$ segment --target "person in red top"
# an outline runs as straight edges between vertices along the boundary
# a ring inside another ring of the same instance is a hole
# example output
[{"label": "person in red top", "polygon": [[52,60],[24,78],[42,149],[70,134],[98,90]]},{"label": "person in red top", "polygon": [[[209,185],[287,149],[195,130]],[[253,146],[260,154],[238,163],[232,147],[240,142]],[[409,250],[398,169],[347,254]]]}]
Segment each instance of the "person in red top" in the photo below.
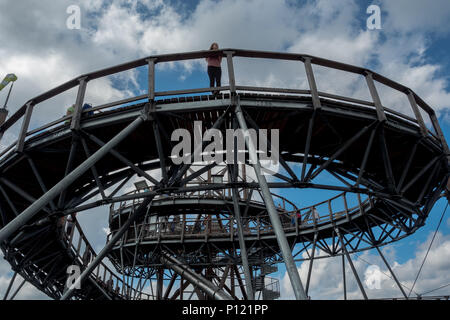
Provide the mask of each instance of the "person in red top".
[{"label": "person in red top", "polygon": [[[221,68],[222,56],[220,55],[215,55],[208,57],[205,59],[207,62],[207,70],[210,81],[210,87],[220,87],[221,85]],[[215,41],[214,43],[212,43],[209,50],[218,50],[218,45]],[[215,90],[211,92],[214,95],[218,95],[219,91]]]}]

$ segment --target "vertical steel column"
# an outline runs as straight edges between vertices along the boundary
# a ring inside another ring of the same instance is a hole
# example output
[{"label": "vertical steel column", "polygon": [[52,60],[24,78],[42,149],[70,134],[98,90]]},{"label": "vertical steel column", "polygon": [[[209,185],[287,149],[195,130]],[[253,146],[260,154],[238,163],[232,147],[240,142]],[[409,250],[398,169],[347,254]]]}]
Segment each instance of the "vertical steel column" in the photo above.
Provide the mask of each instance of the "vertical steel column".
[{"label": "vertical steel column", "polygon": [[384,256],[378,246],[375,246],[380,256],[390,272],[399,288],[406,300],[408,297],[403,289],[402,285],[400,283],[394,273]]},{"label": "vertical steel column", "polygon": [[150,102],[154,102],[153,101],[155,97],[155,70],[156,58],[152,58],[147,60],[148,64],[148,98]]},{"label": "vertical steel column", "polygon": [[[245,283],[247,292],[247,296],[249,300],[254,300],[254,294],[252,286],[252,279],[248,259],[248,253],[246,247],[243,228],[242,223],[242,219],[238,200],[239,196],[238,190],[235,186],[232,189],[232,194],[234,210],[235,218],[237,226],[238,238],[240,249],[240,251],[244,272],[246,282]],[[238,170],[239,166],[238,162],[237,137],[234,137],[234,164],[228,167],[234,171],[230,174],[232,182],[236,183],[239,175]],[[236,120],[233,120],[233,127],[236,128],[237,127]]]},{"label": "vertical steel column", "polygon": [[234,53],[233,51],[224,51],[225,55],[226,53],[227,60],[227,64],[229,80],[229,85],[231,94],[233,97],[236,93],[235,77],[234,72],[234,68],[233,64],[232,57]]},{"label": "vertical steel column", "polygon": [[[378,138],[381,150],[381,154],[383,159],[386,177],[388,181],[388,185],[391,191],[396,193],[394,177],[392,171],[392,169],[389,157],[385,137],[383,124],[379,125],[376,130],[380,130]],[[372,99],[376,109],[377,118],[380,123],[384,123],[387,119],[377,90],[373,78],[373,74],[369,71],[365,71],[364,74]]]},{"label": "vertical steel column", "polygon": [[147,60],[148,64],[148,99],[149,103],[146,107],[145,113],[147,117],[148,116],[150,112],[156,111],[155,110],[155,100],[154,102],[155,96],[155,65],[157,61],[156,58],[151,58]]},{"label": "vertical steel column", "polygon": [[17,275],[17,273],[15,270],[13,277],[11,279],[6,292],[3,298],[3,300],[7,300],[7,298],[14,282]]},{"label": "vertical steel column", "polygon": [[[78,281],[81,286],[83,282],[98,265],[109,252],[112,248],[128,229],[131,224],[140,216],[147,210],[148,205],[153,201],[154,195],[152,195],[144,200],[134,212],[130,216],[127,220],[99,253],[92,261],[82,273],[77,281]],[[66,291],[59,300],[65,300],[70,298],[74,292],[75,288],[71,288]]]},{"label": "vertical steel column", "polygon": [[79,79],[79,87],[76,100],[74,111],[72,115],[71,123],[70,128],[72,130],[79,130],[83,103],[86,90],[87,82],[87,77],[82,77],[84,78]]},{"label": "vertical steel column", "polygon": [[179,288],[180,292],[179,290],[180,294],[180,300],[183,300],[184,296],[184,282],[183,284],[184,279],[183,276],[180,276],[180,290]]},{"label": "vertical steel column", "polygon": [[386,121],[386,115],[385,115],[383,107],[374,82],[372,73],[368,71],[367,70],[364,74],[373,102],[375,106],[377,114],[377,117],[379,121]]},{"label": "vertical steel column", "polygon": [[26,223],[55,197],[63,190],[67,188],[80,176],[88,170],[93,165],[106,155],[109,151],[117,145],[139,126],[143,122],[143,118],[141,116],[137,118],[113,138],[104,146],[94,153],[91,157],[86,160],[54,186],[46,193],[34,202],[14,219],[0,230],[0,244],[4,241]]},{"label": "vertical steel column", "polygon": [[416,119],[419,125],[421,134],[423,136],[428,136],[427,129],[424,122],[423,118],[418,107],[415,99],[414,94],[411,90],[408,90],[407,96],[409,100],[411,107],[414,113]]},{"label": "vertical steel column", "polygon": [[31,101],[27,103],[27,104],[25,113],[21,127],[18,140],[17,141],[16,148],[16,152],[22,152],[24,147],[24,144],[30,121],[34,106],[32,102],[33,101]]},{"label": "vertical steel column", "polygon": [[245,277],[245,282],[247,294],[249,300],[254,300],[254,295],[252,285],[251,276],[248,259],[248,255],[244,238],[244,234],[243,229],[241,217],[239,205],[237,197],[238,197],[238,193],[237,188],[232,188],[233,196],[232,194],[234,207],[235,219],[237,224],[237,228],[240,251]]},{"label": "vertical steel column", "polygon": [[310,89],[310,93],[312,98],[314,110],[318,110],[321,109],[321,104],[314,75],[311,63],[311,58],[309,57],[305,57],[304,60],[304,64],[307,77]]},{"label": "vertical steel column", "polygon": [[343,281],[344,298],[344,300],[347,300],[347,296],[346,283],[345,264],[345,257],[344,255],[340,256],[342,257],[342,265]]},{"label": "vertical steel column", "polygon": [[[291,250],[282,226],[280,218],[277,212],[265,177],[261,172],[261,168],[255,147],[251,138],[245,139],[245,140],[249,153],[250,159],[256,175],[264,200],[277,240],[279,246],[281,250],[288,274],[290,278],[294,293],[297,300],[306,300],[307,298],[296,266],[292,254]],[[235,113],[239,123],[240,128],[246,133],[248,133],[248,129],[240,105],[238,98]]]},{"label": "vertical steel column", "polygon": [[[362,162],[360,167],[360,171],[359,172],[358,177],[354,186],[357,188],[359,187],[361,179],[364,173],[370,153],[375,136],[376,133],[378,129],[378,124],[376,127],[372,129],[368,143],[366,146],[366,148]],[[344,201],[346,201],[345,196],[344,194]]]},{"label": "vertical steel column", "polygon": [[315,233],[314,236],[312,251],[311,255],[310,256],[310,261],[308,271],[307,281],[306,283],[305,294],[308,296],[310,281],[312,270],[315,254],[316,249],[317,237],[317,233]]},{"label": "vertical steel column", "polygon": [[157,300],[162,300],[163,294],[163,284],[164,270],[162,267],[157,270],[157,286],[156,290]]},{"label": "vertical steel column", "polygon": [[301,181],[304,182],[305,180],[305,172],[308,160],[311,141],[313,132],[312,133],[314,122],[316,115],[321,108],[321,104],[320,99],[318,92],[310,57],[304,57],[303,60],[306,74],[309,86],[313,104],[313,112],[309,121],[307,135],[305,145],[304,156],[301,173]]},{"label": "vertical steel column", "polygon": [[235,273],[234,268],[231,268],[230,276],[230,280],[231,294],[234,299],[236,297],[235,292]]},{"label": "vertical steel column", "polygon": [[369,299],[368,298],[362,284],[355,268],[352,261],[350,256],[347,250],[341,234],[338,228],[335,229],[335,230],[339,238],[343,252],[347,258],[348,261],[356,280],[360,290],[365,300]]}]

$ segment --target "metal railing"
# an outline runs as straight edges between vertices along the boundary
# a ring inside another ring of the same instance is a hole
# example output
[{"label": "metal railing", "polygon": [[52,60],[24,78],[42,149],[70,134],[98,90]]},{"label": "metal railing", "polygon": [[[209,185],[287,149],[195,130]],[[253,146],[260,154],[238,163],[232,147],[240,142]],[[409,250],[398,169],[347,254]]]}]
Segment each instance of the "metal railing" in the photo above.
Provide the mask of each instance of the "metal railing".
[{"label": "metal railing", "polygon": [[[446,154],[450,154],[449,149],[433,109],[411,89],[379,74],[369,69],[355,66],[304,54],[286,53],[233,49],[212,50],[158,55],[151,56],[82,75],[29,100],[12,115],[0,127],[0,137],[18,121],[22,118],[22,124],[17,140],[0,153],[0,159],[11,152],[23,150],[26,138],[32,135],[63,123],[69,120],[71,129],[79,128],[82,114],[93,111],[98,111],[136,101],[143,100],[154,103],[156,97],[204,93],[214,90],[228,91],[233,97],[237,91],[283,93],[311,96],[314,109],[320,109],[323,98],[355,103],[369,108],[375,111],[379,121],[386,121],[386,115],[398,117],[416,125],[420,131],[421,135],[431,139],[441,146]],[[159,63],[189,60],[206,58],[213,55],[221,55],[226,57],[229,80],[229,85],[218,88],[200,88],[155,92],[155,65]],[[308,89],[298,89],[255,87],[236,85],[233,63],[233,57],[272,59],[290,61],[297,61],[304,65],[309,87]],[[139,67],[148,65],[148,90],[146,94],[100,105],[88,110],[82,110],[83,101],[87,85],[89,81]],[[321,66],[354,74],[364,76],[372,101],[367,101],[318,91],[312,65]],[[72,115],[66,116],[30,131],[28,129],[33,112],[37,105],[70,89],[78,87],[77,97],[75,103],[75,111]],[[406,96],[412,109],[414,118],[390,109],[382,105],[375,83],[380,83]],[[428,129],[422,116],[421,110],[429,115],[435,134]]]},{"label": "metal railing", "polygon": [[[187,239],[193,239],[228,238],[232,241],[238,238],[236,234],[237,230],[233,216],[224,216],[208,214],[203,217],[201,215],[187,214],[182,215],[155,216],[152,222],[147,221],[130,227],[122,239],[123,243],[135,243],[147,240],[180,239],[181,242]],[[309,206],[291,211],[279,210],[280,219],[285,232],[297,232],[301,229],[328,223],[342,219],[350,220],[355,214],[359,213],[363,214],[373,206],[373,199],[369,197],[363,200],[359,194],[357,196],[356,205],[349,207],[348,203],[349,201],[347,191],[334,197],[311,206]],[[243,232],[245,236],[261,236],[275,234],[268,215],[251,216],[242,217]],[[342,210],[333,210],[333,205],[337,206],[337,202],[341,202]],[[111,230],[107,238],[108,242],[116,230]]]},{"label": "metal railing", "polygon": [[[74,256],[77,263],[84,269],[91,263],[96,256],[96,253],[90,244],[77,220],[72,215],[70,218],[64,219],[61,236],[67,247]],[[90,275],[91,279],[97,283],[107,294],[113,294],[113,295],[123,299],[129,299],[134,298],[148,300],[153,300],[153,296],[138,290],[137,290],[126,283],[103,262],[101,262],[93,271]]]},{"label": "metal railing", "polygon": [[[158,202],[158,200],[162,200],[173,201],[181,199],[185,199],[190,200],[194,199],[199,200],[203,199],[220,200],[231,202],[232,200],[232,188],[226,188],[219,191],[215,190],[204,190],[167,195],[163,194],[155,196],[153,203]],[[133,199],[120,202],[117,206],[114,202],[110,206],[110,221],[121,212],[125,209],[132,208],[138,205],[145,200],[142,198],[133,198]],[[287,211],[293,211],[298,210],[297,206],[286,198],[275,193],[271,193],[278,210]],[[256,205],[265,206],[263,202],[252,199],[248,199],[244,197],[239,200],[251,205]],[[124,196],[147,192],[142,190],[135,190],[125,193]],[[196,183],[196,185],[206,185],[210,183],[206,182],[204,183]],[[262,195],[259,194],[259,189],[257,191],[262,200]],[[150,187],[147,191],[151,191]]]}]

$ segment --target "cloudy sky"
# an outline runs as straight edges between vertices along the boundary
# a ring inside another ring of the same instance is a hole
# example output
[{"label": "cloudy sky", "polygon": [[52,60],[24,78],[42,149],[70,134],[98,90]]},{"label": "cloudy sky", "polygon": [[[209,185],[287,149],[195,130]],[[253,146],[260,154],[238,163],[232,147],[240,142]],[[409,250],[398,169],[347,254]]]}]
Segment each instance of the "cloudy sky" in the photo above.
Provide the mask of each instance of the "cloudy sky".
[{"label": "cloudy sky", "polygon": [[[304,53],[370,68],[413,89],[431,106],[436,110],[445,135],[450,138],[450,27],[450,2],[446,0],[423,1],[413,0],[377,1],[335,0],[277,0],[221,1],[203,0],[175,1],[77,0],[41,1],[22,0],[16,1],[0,0],[0,77],[12,72],[19,76],[7,108],[12,113],[29,99],[81,74],[153,54],[181,52],[207,49],[212,41],[217,41],[221,47]],[[411,237],[385,249],[388,258],[401,281],[407,286],[411,286],[445,204],[442,200],[436,204],[426,226]],[[236,59],[237,84],[307,88],[303,67],[293,62],[255,61]],[[450,219],[447,214],[414,290],[423,293],[450,282]],[[143,93],[147,85],[145,71],[140,69],[89,82],[86,100],[94,105]],[[182,63],[157,66],[157,90],[203,87],[208,86],[203,60]],[[342,298],[342,282],[336,277],[340,270],[340,261],[323,260],[315,264],[311,287],[312,298]],[[368,91],[357,78],[315,67],[319,90],[368,99]],[[31,124],[32,128],[61,116],[68,105],[74,102],[76,90],[70,91],[39,106]],[[88,232],[97,250],[104,245],[106,210],[97,209],[82,218],[88,226]],[[407,100],[391,90],[378,86],[383,104],[408,114]],[[373,252],[365,252],[358,258],[354,257],[356,268],[363,279],[370,263],[379,265],[383,273],[388,272]],[[373,3],[381,8],[381,30],[367,30],[367,7]],[[368,291],[369,297],[400,296],[400,292],[392,287],[393,281],[386,277],[382,282],[382,289]],[[78,6],[81,14],[80,29],[69,29],[66,25],[71,15],[67,10],[73,5]],[[4,292],[11,274],[3,260],[0,264],[0,295]],[[284,299],[292,297],[288,277],[281,271],[277,276],[281,279]],[[361,298],[356,284],[348,273],[349,298]],[[18,298],[35,298],[42,297],[33,288],[25,286]],[[15,128],[2,139],[1,148],[15,140]],[[302,279],[306,278],[307,264],[300,264],[299,269]],[[4,102],[7,93],[3,90],[0,94],[0,105]],[[432,294],[450,293],[450,286]],[[227,85],[225,69],[222,82]]]}]

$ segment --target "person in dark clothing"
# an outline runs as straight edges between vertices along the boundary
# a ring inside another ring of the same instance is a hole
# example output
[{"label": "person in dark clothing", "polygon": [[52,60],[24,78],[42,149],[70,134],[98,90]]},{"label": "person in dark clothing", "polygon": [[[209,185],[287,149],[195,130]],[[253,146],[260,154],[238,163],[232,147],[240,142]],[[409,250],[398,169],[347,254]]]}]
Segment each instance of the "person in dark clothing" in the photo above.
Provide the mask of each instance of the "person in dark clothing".
[{"label": "person in dark clothing", "polygon": [[[210,81],[210,87],[220,87],[221,85],[221,75],[222,71],[221,68],[222,56],[218,55],[214,55],[206,58],[207,64],[207,70]],[[212,43],[209,50],[218,50],[218,45],[215,41],[214,43]],[[212,94],[216,96],[219,92],[218,90],[214,90],[213,89]]]},{"label": "person in dark clothing", "polygon": [[[82,106],[82,111],[83,111],[87,110],[92,109],[92,105],[88,103],[84,103],[83,108]],[[86,115],[90,116],[94,114],[94,111],[90,111],[86,112]]]}]

